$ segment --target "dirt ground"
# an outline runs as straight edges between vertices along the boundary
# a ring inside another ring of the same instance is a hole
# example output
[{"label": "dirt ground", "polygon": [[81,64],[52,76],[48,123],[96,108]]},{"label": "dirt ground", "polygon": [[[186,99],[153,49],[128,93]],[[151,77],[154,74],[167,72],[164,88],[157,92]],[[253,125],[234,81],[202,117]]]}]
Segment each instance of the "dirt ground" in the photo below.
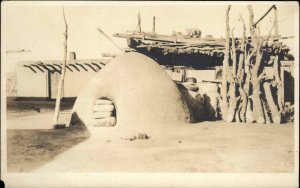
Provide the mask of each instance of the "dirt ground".
[{"label": "dirt ground", "polygon": [[[231,123],[227,124],[223,122],[201,122],[194,124],[161,128],[159,125],[146,129],[139,128],[132,130],[125,127],[99,127],[90,135],[86,130],[69,128],[53,130],[49,124],[52,119],[53,113],[46,113],[30,114],[30,116],[8,116],[7,125],[8,168],[8,172],[292,172],[294,168],[294,124],[271,125]],[[146,139],[132,139],[140,133],[146,133],[150,138]]]}]

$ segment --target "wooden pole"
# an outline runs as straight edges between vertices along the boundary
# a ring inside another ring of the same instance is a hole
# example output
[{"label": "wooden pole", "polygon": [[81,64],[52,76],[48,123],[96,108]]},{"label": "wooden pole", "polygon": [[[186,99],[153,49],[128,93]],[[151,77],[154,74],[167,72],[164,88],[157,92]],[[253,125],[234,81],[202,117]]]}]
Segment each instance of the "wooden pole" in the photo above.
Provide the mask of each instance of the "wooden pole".
[{"label": "wooden pole", "polygon": [[243,27],[243,34],[241,42],[240,52],[239,56],[239,60],[237,72],[237,78],[239,82],[239,83],[242,87],[242,83],[244,76],[245,70],[244,66],[245,68],[245,61],[246,43],[245,45],[246,39],[246,28],[244,20],[240,14],[240,20],[242,21]]},{"label": "wooden pole", "polygon": [[279,35],[278,26],[277,12],[277,8],[274,4],[274,32],[275,36],[278,36]]},{"label": "wooden pole", "polygon": [[[267,16],[267,15],[274,7],[276,10],[276,6],[274,5],[272,5],[262,17],[261,15],[261,18],[252,25],[254,26],[255,28],[257,24],[266,16]],[[253,23],[253,22],[252,21],[252,23]]]},{"label": "wooden pole", "polygon": [[239,61],[237,73],[238,85],[238,89],[241,99],[240,97],[240,101],[238,111],[236,117],[236,121],[239,120],[242,122],[245,122],[246,120],[246,114],[248,99],[248,93],[246,93],[243,87],[245,86],[245,77],[245,62],[246,44],[246,26],[243,18],[240,14],[240,19],[242,23],[243,27],[243,34],[241,44],[241,51],[239,57]]},{"label": "wooden pole", "polygon": [[[236,81],[236,72],[237,64],[235,43],[233,31],[235,29],[232,29],[231,32],[232,39],[231,44],[231,52],[232,66],[232,70],[231,74],[232,74],[230,81],[229,94],[230,98],[229,99],[229,106],[227,114],[226,122],[232,122],[235,118],[236,114],[237,106],[239,99],[236,95],[237,82]],[[239,117],[238,120],[236,121],[239,121]]]},{"label": "wooden pole", "polygon": [[276,123],[281,123],[281,114],[276,105],[274,102],[274,100],[272,96],[271,87],[269,82],[264,82],[263,86],[265,93],[267,102],[270,108],[272,119],[273,122]]},{"label": "wooden pole", "polygon": [[138,12],[138,19],[137,32],[140,33],[141,33],[141,19],[140,12]]},{"label": "wooden pole", "polygon": [[62,73],[59,80],[58,86],[58,90],[56,100],[55,111],[53,120],[53,124],[54,126],[58,124],[59,114],[61,99],[62,98],[63,86],[65,75],[66,70],[67,52],[67,48],[68,30],[68,26],[65,15],[64,8],[63,9],[63,15],[65,26],[64,40],[63,44],[64,48],[64,61],[62,69]]},{"label": "wooden pole", "polygon": [[235,78],[236,78],[237,68],[237,61],[236,50],[235,45],[234,32],[233,34],[234,29],[232,29],[231,32],[232,39],[231,42],[231,51],[232,67],[232,74],[234,77]]},{"label": "wooden pole", "polygon": [[253,10],[251,5],[248,5],[247,7],[249,11],[249,27],[252,40],[254,44],[254,50],[256,54],[255,61],[255,62],[252,68],[252,75],[251,79],[252,89],[252,93],[253,111],[256,122],[261,123],[265,123],[265,121],[261,99],[261,85],[260,81],[261,81],[258,76],[262,58],[261,48],[261,44],[259,41],[259,36],[256,34],[253,22],[254,16]]},{"label": "wooden pole", "polygon": [[274,61],[273,66],[274,82],[277,88],[277,101],[280,111],[284,110],[283,109],[284,104],[282,98],[283,93],[282,88],[283,83],[281,78],[280,77],[280,70],[281,68],[279,64],[279,59],[278,55],[276,55]]},{"label": "wooden pole", "polygon": [[114,43],[114,46],[118,48],[122,53],[123,51],[123,49],[118,45],[106,34],[99,28],[97,28],[100,34],[101,34],[107,38],[113,45]]},{"label": "wooden pole", "polygon": [[223,64],[222,84],[221,91],[222,103],[221,107],[222,115],[223,120],[226,121],[227,117],[228,108],[227,93],[227,73],[228,69],[229,51],[229,40],[230,36],[229,19],[229,13],[231,6],[232,5],[229,5],[226,10],[226,33],[225,48]]},{"label": "wooden pole", "polygon": [[266,124],[270,124],[271,122],[271,118],[270,120],[269,113],[270,113],[269,110],[270,112],[269,107],[267,103],[267,101],[266,103],[263,99],[262,101],[263,106],[262,104],[264,112],[265,115],[266,123]]},{"label": "wooden pole", "polygon": [[155,35],[155,15],[153,18],[153,29],[152,31]]}]

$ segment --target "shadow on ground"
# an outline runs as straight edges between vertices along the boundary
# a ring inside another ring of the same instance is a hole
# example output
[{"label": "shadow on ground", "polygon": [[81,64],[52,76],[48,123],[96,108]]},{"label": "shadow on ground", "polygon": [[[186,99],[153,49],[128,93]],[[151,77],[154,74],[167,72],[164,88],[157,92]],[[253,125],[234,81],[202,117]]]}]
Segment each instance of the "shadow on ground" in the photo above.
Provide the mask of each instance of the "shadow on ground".
[{"label": "shadow on ground", "polygon": [[7,130],[7,172],[29,172],[52,160],[59,154],[69,149],[79,143],[85,140],[90,136],[87,130],[83,128],[64,128],[66,129],[38,130]]}]

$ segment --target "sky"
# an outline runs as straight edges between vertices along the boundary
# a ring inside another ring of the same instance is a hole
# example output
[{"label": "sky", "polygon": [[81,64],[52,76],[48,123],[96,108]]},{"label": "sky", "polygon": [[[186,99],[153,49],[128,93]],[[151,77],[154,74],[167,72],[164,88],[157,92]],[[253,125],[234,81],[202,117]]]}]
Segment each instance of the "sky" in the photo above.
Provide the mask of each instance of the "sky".
[{"label": "sky", "polygon": [[[119,51],[116,47],[97,31],[97,27],[101,28],[104,32],[112,38],[120,47],[127,47],[126,43],[126,39],[111,37],[115,33],[130,30],[135,30],[137,23],[137,15],[140,11],[142,31],[152,31],[152,17],[156,16],[156,32],[160,34],[170,34],[174,31],[179,31],[185,33],[187,28],[197,28],[202,30],[202,36],[209,35],[216,37],[225,36],[225,11],[228,4],[213,2],[208,3],[198,2],[88,2],[76,2],[72,4],[63,2],[46,4],[42,2],[6,2],[6,4],[2,5],[1,40],[5,50],[24,49],[32,51],[28,53],[12,53],[6,54],[4,60],[6,67],[6,72],[14,72],[18,61],[23,60],[56,60],[63,59],[63,40],[64,25],[62,13],[62,8],[64,5],[67,22],[69,26],[68,35],[68,51],[75,51],[78,59],[101,58],[101,53],[105,52],[118,53]],[[247,4],[252,4],[256,20],[265,13],[272,4],[271,3],[237,3],[229,2],[233,5],[230,11],[230,27],[235,29],[235,35],[240,37],[242,29],[241,21],[238,21],[239,15],[242,15],[248,27],[248,15]],[[295,23],[298,15],[298,4],[294,3],[289,3],[277,2],[279,29],[279,34],[286,36],[295,36],[297,27]],[[267,34],[271,26],[271,22],[273,17],[272,11],[260,24],[262,34]],[[292,47],[295,40],[287,40],[288,45]]]}]

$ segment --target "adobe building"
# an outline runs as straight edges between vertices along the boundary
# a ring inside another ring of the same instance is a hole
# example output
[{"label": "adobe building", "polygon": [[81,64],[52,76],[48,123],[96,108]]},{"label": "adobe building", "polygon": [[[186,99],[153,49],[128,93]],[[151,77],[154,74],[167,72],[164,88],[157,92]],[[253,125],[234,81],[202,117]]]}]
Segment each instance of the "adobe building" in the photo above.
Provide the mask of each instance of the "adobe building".
[{"label": "adobe building", "polygon": [[[62,61],[40,61],[36,62],[30,61],[20,61],[17,66],[17,97],[32,97],[54,99],[56,98],[58,84],[62,69],[63,64]],[[62,97],[66,98],[71,97],[76,97],[83,86],[87,82],[100,70],[109,62],[109,59],[85,59],[77,60],[74,52],[71,52],[68,59],[66,66],[66,74],[64,82],[63,93]]]},{"label": "adobe building", "polygon": [[[52,99],[56,99],[58,83],[61,74],[62,66],[62,61],[55,60],[57,61],[36,61],[38,62],[30,61],[19,61],[17,68],[17,97],[28,97]],[[80,91],[85,84],[112,59],[111,58],[101,59],[76,59],[76,55],[75,52],[70,52],[66,67],[66,71],[63,90],[63,98],[72,98],[77,97]],[[186,79],[191,77],[196,78],[197,82],[213,82],[217,84],[221,84],[221,75],[219,75],[221,68],[220,66],[213,66],[208,69],[197,70],[183,66],[174,66],[171,68],[164,65],[160,65],[175,82],[184,82]],[[294,65],[293,61],[281,61],[280,75],[283,80],[283,101],[294,105]],[[267,74],[272,72],[272,67],[264,67]]]}]

